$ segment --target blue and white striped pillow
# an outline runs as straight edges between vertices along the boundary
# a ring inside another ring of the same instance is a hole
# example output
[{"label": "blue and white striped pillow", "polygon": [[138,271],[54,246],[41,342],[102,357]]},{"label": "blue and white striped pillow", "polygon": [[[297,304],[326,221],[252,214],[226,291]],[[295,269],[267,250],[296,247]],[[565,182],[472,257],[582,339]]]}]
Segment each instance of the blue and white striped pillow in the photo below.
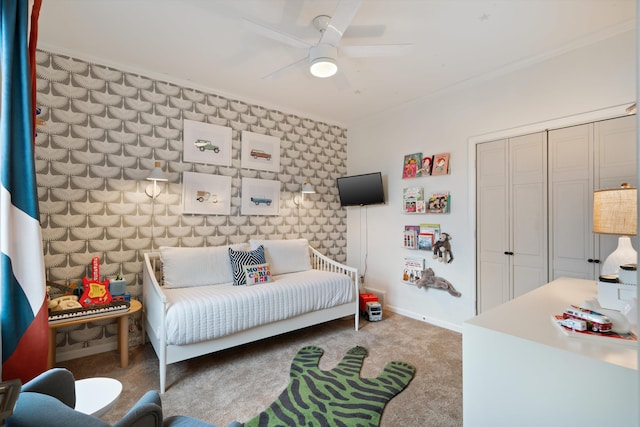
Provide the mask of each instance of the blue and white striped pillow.
[{"label": "blue and white striped pillow", "polygon": [[261,245],[255,249],[250,251],[237,251],[231,248],[228,249],[231,264],[233,273],[233,286],[246,285],[246,279],[244,273],[244,266],[251,265],[265,264],[266,262],[264,251],[264,247]]}]

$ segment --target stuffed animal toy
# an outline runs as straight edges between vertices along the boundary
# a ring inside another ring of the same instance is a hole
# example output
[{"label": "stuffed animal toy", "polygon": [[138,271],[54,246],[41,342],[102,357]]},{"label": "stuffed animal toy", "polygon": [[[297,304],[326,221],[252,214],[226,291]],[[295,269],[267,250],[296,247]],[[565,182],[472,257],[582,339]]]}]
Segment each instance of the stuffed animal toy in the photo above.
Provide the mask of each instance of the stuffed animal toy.
[{"label": "stuffed animal toy", "polygon": [[434,271],[430,268],[428,268],[424,270],[423,269],[421,277],[416,283],[416,285],[419,289],[423,287],[428,287],[447,290],[452,296],[458,297],[462,296],[460,292],[456,290],[450,282],[443,278],[435,276]]},{"label": "stuffed animal toy", "polygon": [[454,258],[453,254],[451,250],[451,246],[449,241],[453,238],[449,233],[442,233],[439,238],[436,242],[433,247],[433,259],[436,259],[440,262],[451,263]]}]

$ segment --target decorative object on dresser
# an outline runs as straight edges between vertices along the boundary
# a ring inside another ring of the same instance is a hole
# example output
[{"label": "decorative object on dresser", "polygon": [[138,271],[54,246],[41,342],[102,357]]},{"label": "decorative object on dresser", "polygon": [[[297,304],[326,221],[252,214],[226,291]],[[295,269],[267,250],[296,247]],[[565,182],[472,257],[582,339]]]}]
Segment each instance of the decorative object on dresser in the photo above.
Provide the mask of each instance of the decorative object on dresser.
[{"label": "decorative object on dresser", "polygon": [[630,187],[628,183],[623,183],[619,189],[598,190],[594,192],[593,205],[593,233],[619,235],[617,250],[609,255],[602,266],[601,275],[605,276],[618,274],[620,266],[624,264],[637,264],[637,253],[631,244],[630,236],[635,236],[637,232],[637,189]]}]

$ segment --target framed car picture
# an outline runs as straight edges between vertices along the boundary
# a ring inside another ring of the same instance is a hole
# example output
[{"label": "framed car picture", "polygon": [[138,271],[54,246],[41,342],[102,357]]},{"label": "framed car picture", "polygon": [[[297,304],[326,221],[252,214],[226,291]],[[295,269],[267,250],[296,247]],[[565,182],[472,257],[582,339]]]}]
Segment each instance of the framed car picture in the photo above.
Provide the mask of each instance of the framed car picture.
[{"label": "framed car picture", "polygon": [[184,119],[183,128],[183,159],[187,162],[202,163],[226,166],[231,166],[232,150],[232,129],[228,127]]},{"label": "framed car picture", "polygon": [[279,215],[280,181],[258,179],[252,178],[242,178],[241,191],[241,215]]},{"label": "framed car picture", "polygon": [[185,171],[183,174],[183,213],[188,214],[223,215],[230,215],[231,183],[231,177],[218,175],[190,172]]},{"label": "framed car picture", "polygon": [[271,171],[276,173],[280,171],[280,139],[276,137],[247,131],[242,131],[241,138],[242,138],[241,153],[241,167],[244,168]]}]

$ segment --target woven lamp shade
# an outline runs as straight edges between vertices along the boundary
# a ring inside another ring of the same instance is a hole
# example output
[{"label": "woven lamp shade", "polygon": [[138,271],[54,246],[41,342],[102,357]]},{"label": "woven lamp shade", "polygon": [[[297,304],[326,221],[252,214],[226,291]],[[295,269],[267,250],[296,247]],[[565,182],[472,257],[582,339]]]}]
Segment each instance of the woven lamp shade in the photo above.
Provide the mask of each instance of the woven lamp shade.
[{"label": "woven lamp shade", "polygon": [[593,227],[593,233],[629,236],[637,235],[637,189],[633,188],[624,187],[618,189],[600,190],[594,192]]}]

